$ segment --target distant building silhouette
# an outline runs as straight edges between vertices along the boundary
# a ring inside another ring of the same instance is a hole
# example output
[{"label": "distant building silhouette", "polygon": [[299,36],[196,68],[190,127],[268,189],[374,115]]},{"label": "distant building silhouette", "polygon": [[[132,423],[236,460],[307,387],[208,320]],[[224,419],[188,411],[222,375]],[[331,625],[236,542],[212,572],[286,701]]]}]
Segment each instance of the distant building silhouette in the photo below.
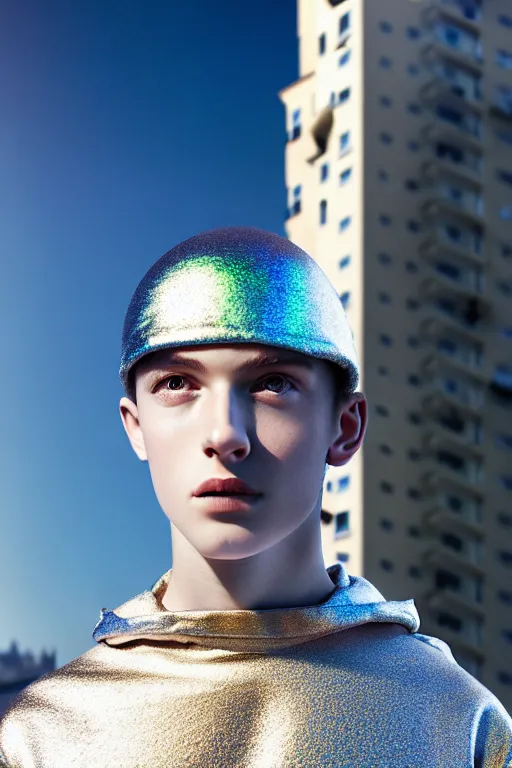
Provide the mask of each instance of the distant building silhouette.
[{"label": "distant building silhouette", "polygon": [[16,641],[13,641],[8,652],[0,652],[0,718],[3,715],[9,704],[22,689],[43,675],[56,669],[56,651],[50,654],[43,650],[40,657],[40,661],[36,661],[34,656],[30,651],[20,654]]}]

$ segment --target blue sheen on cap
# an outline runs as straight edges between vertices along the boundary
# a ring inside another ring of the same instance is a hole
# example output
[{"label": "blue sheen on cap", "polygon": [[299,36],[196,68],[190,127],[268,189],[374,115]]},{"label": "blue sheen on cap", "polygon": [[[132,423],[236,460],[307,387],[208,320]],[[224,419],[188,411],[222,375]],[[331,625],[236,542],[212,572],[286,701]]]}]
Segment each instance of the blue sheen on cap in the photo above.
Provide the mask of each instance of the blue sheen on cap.
[{"label": "blue sheen on cap", "polygon": [[328,360],[347,370],[349,391],[355,391],[359,378],[359,368],[352,334],[339,296],[323,271],[309,255],[287,239],[259,229],[246,227],[229,227],[204,232],[177,245],[165,254],[150,268],[137,287],[128,307],[123,328],[121,365],[119,373],[125,392],[129,394],[129,373],[136,362],[149,353],[163,348],[209,344],[240,343],[256,343],[291,349],[313,357]]}]

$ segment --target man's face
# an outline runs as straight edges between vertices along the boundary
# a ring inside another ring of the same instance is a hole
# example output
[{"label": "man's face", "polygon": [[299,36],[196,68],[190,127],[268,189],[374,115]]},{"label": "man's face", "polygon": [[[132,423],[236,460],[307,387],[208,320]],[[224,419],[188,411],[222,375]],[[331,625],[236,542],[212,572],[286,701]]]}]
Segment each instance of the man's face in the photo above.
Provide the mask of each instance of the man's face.
[{"label": "man's face", "polygon": [[[288,350],[254,344],[208,345],[161,350],[144,358],[136,369],[136,404],[124,397],[120,403],[123,422],[134,449],[140,459],[148,461],[156,496],[168,519],[203,557],[214,559],[235,559],[249,557],[273,546],[300,526],[308,516],[318,510],[325,465],[331,445],[342,433],[339,414],[334,415],[332,378],[326,363]],[[207,479],[229,477],[241,479],[261,495],[247,503],[242,511],[216,512],[212,497],[194,497],[193,492]],[[346,451],[346,460],[332,463],[345,463],[360,445],[362,433],[354,448]]]}]

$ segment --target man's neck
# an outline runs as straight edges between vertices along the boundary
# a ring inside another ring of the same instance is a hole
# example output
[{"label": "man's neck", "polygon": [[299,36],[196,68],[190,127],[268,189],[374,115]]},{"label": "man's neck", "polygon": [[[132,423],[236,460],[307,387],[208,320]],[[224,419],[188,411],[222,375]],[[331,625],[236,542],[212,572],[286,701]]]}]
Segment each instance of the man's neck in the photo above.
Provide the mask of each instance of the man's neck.
[{"label": "man's neck", "polygon": [[172,612],[188,611],[265,610],[277,608],[304,607],[325,602],[334,590],[334,585],[326,570],[322,555],[318,521],[313,520],[318,532],[318,540],[306,530],[299,532],[303,542],[293,541],[294,534],[270,549],[249,557],[237,560],[217,560],[203,558],[177,531],[173,529],[173,562],[170,582],[162,599],[163,608]]}]

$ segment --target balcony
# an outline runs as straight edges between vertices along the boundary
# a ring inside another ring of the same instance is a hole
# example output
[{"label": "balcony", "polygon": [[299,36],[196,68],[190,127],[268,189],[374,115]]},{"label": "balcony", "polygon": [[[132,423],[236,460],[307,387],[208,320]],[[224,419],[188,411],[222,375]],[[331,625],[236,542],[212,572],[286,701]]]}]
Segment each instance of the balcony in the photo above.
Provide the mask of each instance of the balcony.
[{"label": "balcony", "polygon": [[[436,262],[429,260],[425,262],[425,269],[428,274],[419,284],[418,290],[423,301],[430,299],[437,305],[436,317],[441,320],[450,318],[455,321],[459,318],[464,332],[468,329],[473,332],[476,325],[490,305],[489,300],[482,295],[484,283],[483,275],[474,269],[462,269],[449,261],[440,259]],[[457,306],[450,307],[449,300],[453,298],[479,299],[480,305],[467,305],[458,317],[457,313]],[[449,292],[449,298],[445,296],[444,303],[442,294],[443,290]]]},{"label": "balcony", "polygon": [[461,435],[447,427],[443,426],[443,422],[437,419],[428,423],[428,430],[424,435],[422,441],[422,448],[425,453],[430,454],[440,451],[454,452],[463,459],[475,474],[478,470],[476,460],[484,454],[483,447],[470,438],[478,437],[478,433],[475,430],[472,435],[470,430],[466,430],[467,437]]},{"label": "balcony", "polygon": [[457,335],[464,335],[471,343],[482,344],[482,333],[487,323],[482,322],[488,319],[490,310],[477,298],[456,297],[443,295],[441,290],[431,300],[425,308],[426,314],[431,316],[424,321],[425,327],[420,326],[425,337],[430,338],[437,338],[446,329],[453,331]]},{"label": "balcony", "polygon": [[439,2],[430,2],[425,9],[423,20],[426,25],[431,26],[441,19],[456,23],[470,32],[477,33],[479,32],[482,15],[481,7],[474,5],[470,5],[459,0],[439,0]]},{"label": "balcony", "polygon": [[482,143],[479,135],[472,132],[469,127],[440,118],[437,114],[432,114],[432,121],[421,130],[421,135],[426,144],[441,143],[457,144],[474,153],[481,153],[482,149]]},{"label": "balcony", "polygon": [[504,121],[512,121],[512,88],[509,86],[497,86],[491,101],[490,114]]},{"label": "balcony", "polygon": [[485,611],[474,601],[462,594],[456,591],[448,589],[436,589],[426,593],[424,598],[430,608],[438,611],[453,609],[457,613],[470,619],[482,620],[485,616]]},{"label": "balcony", "polygon": [[429,68],[437,64],[440,60],[445,59],[451,62],[456,66],[465,67],[477,75],[481,75],[483,70],[483,63],[481,55],[477,49],[472,52],[468,51],[464,51],[443,42],[442,40],[434,38],[424,46],[421,52],[421,58],[424,65]]},{"label": "balcony", "polygon": [[461,515],[450,511],[439,504],[426,511],[423,515],[422,520],[425,527],[437,530],[450,530],[467,535],[478,541],[484,540],[484,530],[481,524],[469,521]]},{"label": "balcony", "polygon": [[476,466],[470,466],[469,471],[460,469],[455,469],[445,464],[439,462],[432,456],[427,456],[423,461],[425,471],[420,479],[420,483],[425,493],[437,493],[442,484],[446,483],[462,488],[480,499],[482,495],[482,490],[481,485],[483,478],[483,472],[478,470]]},{"label": "balcony", "polygon": [[482,115],[484,111],[484,105],[482,104],[481,97],[477,88],[471,89],[460,86],[452,83],[448,80],[440,76],[436,76],[425,84],[420,90],[419,95],[424,104],[432,107],[440,103],[446,104],[460,110],[467,110]]},{"label": "balcony", "polygon": [[461,220],[482,232],[485,221],[482,214],[482,208],[477,195],[468,192],[458,200],[454,197],[448,197],[448,188],[438,184],[438,188],[431,191],[421,209],[422,216],[431,221],[440,217],[443,213]]},{"label": "balcony", "polygon": [[438,449],[446,442],[456,446],[457,450],[470,458],[481,456],[483,452],[482,441],[482,429],[480,420],[462,412],[457,406],[453,406],[445,402],[436,393],[425,397],[422,401],[422,413],[428,423],[428,430],[423,439],[423,447],[429,453]]},{"label": "balcony", "polygon": [[311,133],[316,145],[317,149],[313,156],[308,159],[308,163],[312,164],[326,152],[327,147],[330,134],[331,133],[334,121],[333,111],[331,107],[325,107],[318,115],[311,129]]},{"label": "balcony", "polygon": [[426,261],[430,262],[435,258],[444,256],[453,257],[465,261],[476,267],[481,267],[485,264],[487,260],[483,254],[483,248],[481,247],[476,250],[471,247],[471,243],[464,242],[462,243],[451,240],[438,228],[431,227],[426,237],[420,245],[419,251]]},{"label": "balcony", "polygon": [[485,570],[480,566],[463,556],[447,550],[442,547],[432,547],[423,554],[422,559],[424,565],[428,567],[447,566],[466,573],[470,576],[483,579],[485,576]]}]

